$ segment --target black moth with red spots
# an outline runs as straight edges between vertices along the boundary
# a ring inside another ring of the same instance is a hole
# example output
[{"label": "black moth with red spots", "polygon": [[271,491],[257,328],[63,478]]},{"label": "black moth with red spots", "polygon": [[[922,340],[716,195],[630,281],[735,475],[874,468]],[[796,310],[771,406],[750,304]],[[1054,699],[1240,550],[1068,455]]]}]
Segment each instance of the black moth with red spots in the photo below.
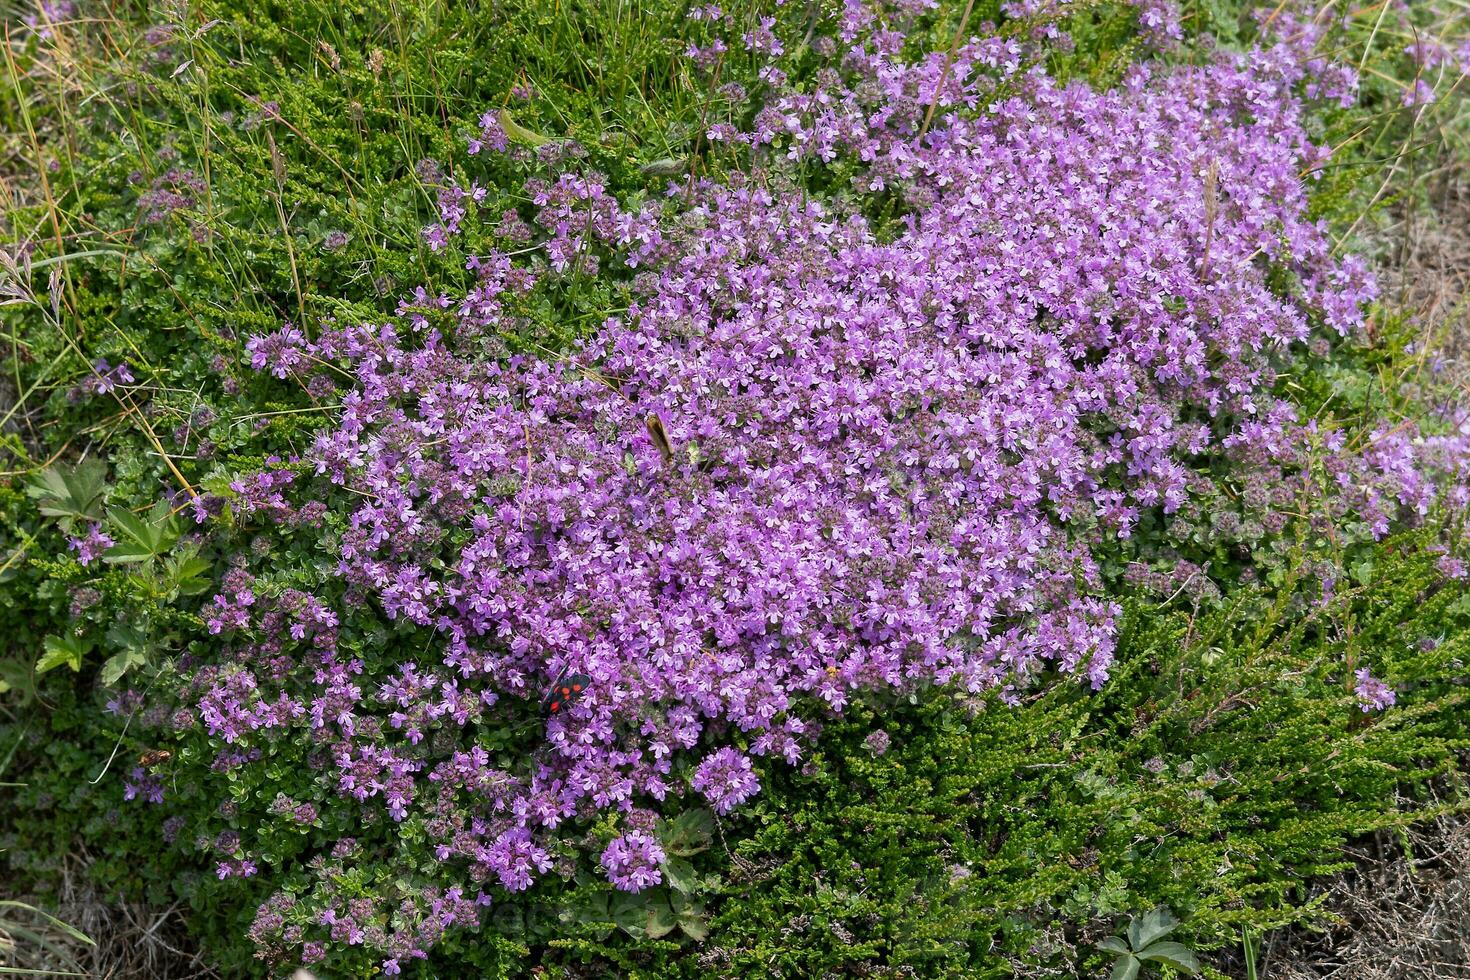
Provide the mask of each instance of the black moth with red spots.
[{"label": "black moth with red spots", "polygon": [[549,716],[558,714],[583,695],[590,684],[591,678],[584,674],[564,674],[545,696],[542,705],[543,713]]}]

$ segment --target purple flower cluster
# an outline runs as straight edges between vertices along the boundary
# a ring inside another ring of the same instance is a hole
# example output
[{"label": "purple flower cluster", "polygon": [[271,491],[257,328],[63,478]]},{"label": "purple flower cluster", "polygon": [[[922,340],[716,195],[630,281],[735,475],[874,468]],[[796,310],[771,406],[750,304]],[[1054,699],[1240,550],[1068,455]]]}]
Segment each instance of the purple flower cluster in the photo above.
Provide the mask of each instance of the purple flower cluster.
[{"label": "purple flower cluster", "polygon": [[1363,712],[1367,713],[1376,710],[1382,710],[1396,703],[1396,696],[1392,688],[1379,679],[1372,676],[1369,669],[1363,668],[1355,672],[1356,684],[1354,689]]},{"label": "purple flower cluster", "polygon": [[758,792],[760,788],[759,779],[755,776],[750,758],[730,747],[723,747],[707,757],[695,770],[691,785],[707,799],[718,814],[726,814]]},{"label": "purple flower cluster", "polygon": [[147,191],[140,195],[137,207],[144,212],[143,219],[146,224],[158,224],[175,212],[192,209],[198,200],[208,190],[205,181],[193,171],[173,168],[156,178]]},{"label": "purple flower cluster", "polygon": [[[398,975],[406,962],[425,959],[428,951],[448,929],[472,927],[478,922],[480,909],[490,903],[482,892],[471,898],[460,887],[406,891],[387,907],[341,886],[350,878],[344,860],[354,855],[351,846],[335,851],[331,857],[314,859],[313,865],[324,883],[308,902],[289,892],[278,893],[260,906],[249,933],[261,949],[262,958],[278,960],[292,954],[308,965],[323,960],[331,947],[360,947],[374,954],[384,975]],[[239,866],[250,862],[224,862],[220,877],[237,876]],[[324,939],[308,939],[308,928],[319,929]]]},{"label": "purple flower cluster", "polygon": [[124,800],[142,800],[154,804],[162,804],[164,800],[164,786],[160,778],[141,767],[133,767],[124,784]]},{"label": "purple flower cluster", "polygon": [[[915,208],[898,236],[885,241],[866,220],[764,182],[705,187],[670,212],[624,211],[592,174],[529,187],[551,268],[568,269],[598,243],[657,275],[637,304],[564,362],[487,364],[457,355],[447,336],[418,322],[416,346],[391,327],[333,327],[311,342],[294,326],[251,343],[253,365],[283,377],[310,365],[344,362],[357,378],[337,428],[316,445],[317,469],[360,500],[341,545],[341,575],[378,595],[388,614],[439,632],[441,666],[379,683],[410,741],[447,716],[464,725],[501,695],[532,700],[564,670],[591,675],[591,695],[548,725],[549,757],[524,784],[470,756],[427,767],[381,745],[339,745],[340,790],[359,799],[378,796],[401,821],[425,778],[445,789],[494,791],[505,812],[444,849],[484,862],[511,887],[544,863],[526,828],[553,827],[588,801],[600,808],[675,792],[674,756],[728,725],[752,733],[752,752],[798,758],[806,698],[840,710],[854,691],[931,680],[975,691],[1022,684],[1049,666],[1104,682],[1116,610],[1100,587],[1094,549],[1130,532],[1143,512],[1171,514],[1202,490],[1199,461],[1214,458],[1286,483],[1318,452],[1349,503],[1381,534],[1401,506],[1426,511],[1436,492],[1421,442],[1382,432],[1361,455],[1346,453],[1340,432],[1320,433],[1270,390],[1291,346],[1312,335],[1314,315],[1338,334],[1353,329],[1374,289],[1361,261],[1333,261],[1322,228],[1308,220],[1302,174],[1326,158],[1307,138],[1292,87],[1307,77],[1294,50],[1283,47],[1161,75],[1139,67],[1118,91],[1098,92],[1021,72],[1017,42],[992,38],[963,47],[948,100],[962,104],[999,79],[1024,91],[977,116],[950,112],[921,140],[912,125],[934,86],[933,67],[855,45],[844,62],[862,81],[816,97],[793,93],[759,115],[747,141],[822,160],[846,154],[868,162],[868,188],[900,187]],[[747,759],[724,747],[697,769],[694,784],[724,813],[756,790]],[[464,301],[437,299],[475,332],[493,317],[511,267],[503,255],[478,260],[482,284]],[[1267,262],[1296,275],[1302,298],[1282,296],[1267,284]],[[353,740],[349,706],[326,718]],[[846,42],[869,26],[853,14]]]},{"label": "purple flower cluster", "polygon": [[118,384],[133,384],[137,381],[126,361],[113,366],[105,359],[100,359],[92,366],[90,376],[81,382],[74,391],[73,398],[79,398],[84,395],[106,394],[114,392]]},{"label": "purple flower cluster", "polygon": [[52,38],[54,27],[75,17],[76,13],[76,5],[70,0],[42,0],[36,6],[35,12],[24,16],[23,22],[39,39],[46,40]]},{"label": "purple flower cluster", "polygon": [[659,866],[665,859],[666,855],[655,837],[644,831],[635,830],[616,838],[608,844],[601,857],[601,864],[614,886],[623,891],[637,892],[661,883],[662,873]]},{"label": "purple flower cluster", "polygon": [[99,559],[105,551],[117,543],[102,528],[99,522],[91,522],[84,537],[69,537],[69,545],[77,554],[78,562],[85,567]]},{"label": "purple flower cluster", "polygon": [[[1258,494],[1257,513],[1312,499],[1331,522],[1356,514],[1368,538],[1429,507],[1467,455],[1467,437],[1432,438],[1402,426],[1372,433],[1360,447],[1276,394],[1277,379],[1306,345],[1354,332],[1375,289],[1363,261],[1335,259],[1325,229],[1309,217],[1304,181],[1329,155],[1310,140],[1298,91],[1342,74],[1309,58],[1313,27],[1284,16],[1293,40],[1201,66],[1138,66],[1111,92],[1058,83],[1036,68],[1036,42],[991,36],[916,61],[870,4],[845,5],[815,87],[785,85],[772,26],[760,22],[724,42],[770,60],[760,75],[775,93],[746,130],[721,129],[719,141],[770,162],[746,175],[673,189],[662,203],[623,204],[598,175],[572,169],[526,184],[530,222],[484,215],[536,240],[537,265],[497,252],[470,260],[475,284],[460,297],[419,291],[391,323],[324,327],[314,339],[294,325],[249,342],[252,367],[282,378],[348,377],[338,418],[308,455],[321,481],[274,468],[232,483],[240,513],[278,515],[338,484],[352,492],[335,555],[345,588],[433,638],[429,650],[376,676],[337,642],[337,616],[320,598],[265,582],[233,581],[205,617],[227,652],[189,673],[190,694],[209,737],[231,747],[293,737],[317,746],[332,793],[412,825],[460,890],[449,918],[406,896],[397,941],[321,877],[318,923],[333,941],[383,950],[394,970],[449,925],[474,921],[461,896],[492,881],[519,892],[548,870],[561,824],[695,791],[725,815],[760,791],[751,755],[799,761],[810,722],[864,692],[936,684],[1011,697],[1052,672],[1105,683],[1119,610],[1103,582],[1102,562],[1146,522],[1158,528],[1225,492]],[[511,300],[545,280],[613,268],[631,277],[636,301],[561,361],[485,361],[464,341],[494,332]],[[549,684],[569,672],[590,677],[585,694],[539,726],[545,743],[521,764],[493,754],[464,733],[531,720]],[[635,827],[607,845],[601,864],[618,889],[656,885],[663,854],[653,835]],[[831,164],[853,171],[853,201],[823,202],[788,179],[791,168]],[[478,219],[477,185],[446,184],[434,247]],[[271,905],[257,921],[263,945],[294,944],[281,910]],[[469,152],[509,149],[499,117],[486,114]],[[1216,528],[1227,544],[1281,533],[1282,526]],[[1358,696],[1380,707],[1393,693],[1362,672]],[[1175,28],[1164,8],[1149,4],[1148,23],[1166,38]],[[892,227],[870,216],[895,199],[904,213]],[[304,822],[289,800],[280,818]]]}]

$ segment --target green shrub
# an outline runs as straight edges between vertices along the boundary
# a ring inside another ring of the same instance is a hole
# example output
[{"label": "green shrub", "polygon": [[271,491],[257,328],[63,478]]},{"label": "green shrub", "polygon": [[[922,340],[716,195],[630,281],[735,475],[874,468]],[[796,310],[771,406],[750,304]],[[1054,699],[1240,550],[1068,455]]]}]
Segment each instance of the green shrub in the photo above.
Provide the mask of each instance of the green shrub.
[{"label": "green shrub", "polygon": [[[1034,976],[1047,965],[1064,975],[1098,941],[1114,932],[1119,917],[1165,904],[1183,917],[1186,942],[1203,951],[1237,943],[1244,930],[1259,933],[1321,915],[1307,882],[1347,866],[1341,847],[1355,837],[1465,805],[1457,755],[1466,747],[1464,665],[1470,650],[1470,592],[1439,574],[1414,537],[1389,541],[1369,582],[1292,624],[1267,592],[1247,592],[1219,611],[1203,614],[1131,605],[1113,681],[1097,696],[1060,685],[1012,709],[937,695],[911,703],[870,705],[828,725],[816,752],[801,772],[770,768],[757,814],[727,827],[730,889],[713,920],[711,957],[735,976],[768,969],[773,976],[873,975]],[[1399,707],[1378,717],[1357,710],[1348,666],[1370,662],[1402,691]],[[886,752],[871,748],[874,731],[886,733]]]},{"label": "green shrub", "polygon": [[[729,164],[700,137],[712,111],[739,119],[749,106],[716,104],[677,52],[700,32],[683,3],[331,4],[295,1],[248,6],[211,0],[144,35],[143,11],[120,6],[70,33],[76,44],[59,54],[33,37],[14,44],[1,112],[28,181],[5,219],[24,254],[11,276],[28,295],[0,315],[1,428],[0,608],[0,779],[12,783],[0,823],[5,876],[40,891],[55,883],[59,856],[83,849],[100,884],[165,905],[182,898],[210,958],[234,976],[261,973],[246,934],[256,908],[220,886],[201,853],[157,848],[164,820],[148,807],[122,806],[119,776],[158,746],[109,711],[108,662],[152,680],[201,628],[187,576],[156,564],[91,576],[67,552],[64,526],[36,511],[35,478],[83,455],[108,460],[108,505],[143,512],[184,483],[201,487],[305,444],[324,417],[314,398],[237,372],[243,337],[291,321],[377,319],[411,286],[463,286],[463,253],[427,249],[419,231],[433,216],[435,172],[485,107],[505,105],[532,132],[578,140],[618,194],[648,193],[662,167],[719,175]],[[1470,598],[1436,571],[1428,532],[1342,555],[1356,579],[1320,608],[1304,610],[1288,549],[1266,590],[1232,579],[1231,555],[1196,554],[1235,592],[1187,611],[1133,599],[1112,683],[1098,695],[1059,685],[1012,708],[934,690],[907,702],[873,701],[830,721],[803,769],[765,768],[760,803],[704,832],[696,812],[660,828],[686,842],[687,878],[633,900],[593,880],[546,883],[494,910],[491,930],[435,948],[439,975],[741,975],[1005,976],[1104,968],[1094,947],[1124,916],[1166,904],[1186,921],[1180,937],[1203,951],[1318,914],[1307,882],[1342,866],[1341,846],[1352,837],[1461,805],[1455,755],[1464,745],[1463,680]],[[1416,328],[1387,314],[1377,335],[1314,353],[1300,375],[1281,379],[1305,409],[1355,426],[1422,413],[1422,359],[1404,354]],[[1392,77],[1370,76],[1366,106],[1323,115],[1321,137],[1348,154],[1323,175],[1314,206],[1348,232],[1366,207],[1385,204],[1376,179],[1419,130]],[[554,353],[627,302],[617,283],[537,293],[494,352]],[[1085,4],[1072,26],[1078,47],[1049,67],[1059,76],[1112,84],[1138,56],[1132,12],[1115,4]],[[273,853],[303,853],[344,835],[349,814],[329,814],[291,839],[249,819],[278,794],[306,795],[305,750],[294,746],[264,783],[240,782],[241,834],[259,834]],[[357,610],[346,631],[368,656],[400,661],[417,638],[392,631],[374,611]],[[131,364],[142,385],[124,398],[70,400],[98,359]],[[1400,706],[1381,716],[1362,715],[1350,690],[1353,665],[1370,666],[1399,690]],[[1249,37],[1239,4],[1186,4],[1187,24],[1232,43]],[[325,574],[309,541],[261,542],[303,581]],[[250,536],[201,544],[199,577],[217,579]],[[400,869],[364,858],[347,885],[365,892],[399,886]],[[960,26],[961,4],[946,5],[916,37],[942,50]],[[221,802],[185,785],[170,789],[200,824]],[[191,198],[150,224],[139,199],[156,190]],[[782,9],[796,37],[819,4]],[[813,193],[840,194],[842,174],[811,178]],[[1365,44],[1373,23],[1357,20],[1343,43]],[[998,20],[999,4],[978,3],[971,23]],[[84,622],[96,647],[67,648]],[[396,829],[359,827],[369,845]],[[35,671],[47,650],[59,650],[48,674]]]}]

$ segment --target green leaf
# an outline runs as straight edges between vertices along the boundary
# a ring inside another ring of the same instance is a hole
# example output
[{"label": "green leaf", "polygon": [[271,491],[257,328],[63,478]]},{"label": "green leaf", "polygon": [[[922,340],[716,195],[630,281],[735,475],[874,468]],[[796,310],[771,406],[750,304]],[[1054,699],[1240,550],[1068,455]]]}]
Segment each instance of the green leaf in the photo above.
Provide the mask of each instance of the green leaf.
[{"label": "green leaf", "polygon": [[709,932],[704,903],[700,901],[687,901],[675,894],[672,904],[679,930],[694,941],[702,941],[707,937]]},{"label": "green leaf", "polygon": [[28,663],[17,658],[0,658],[0,694],[13,694],[21,705],[29,704],[34,698],[36,693],[33,674]]},{"label": "green leaf", "polygon": [[[5,910],[24,910],[43,920],[51,931],[59,931],[65,936],[90,946],[95,946],[94,941],[75,927],[32,905],[18,900],[0,900],[0,920],[9,931],[32,938],[32,942],[52,952],[65,954],[58,945],[37,931],[22,927]],[[0,973],[31,975],[49,975],[82,976],[82,974],[59,971],[34,970],[17,968],[0,968]]]},{"label": "green leaf", "polygon": [[1098,944],[1098,947],[1103,950],[1120,955],[1127,955],[1131,954],[1131,950],[1127,943],[1120,937],[1108,937]]},{"label": "green leaf", "polygon": [[659,939],[669,934],[679,925],[669,904],[661,898],[650,903],[644,928],[647,936],[654,939]]},{"label": "green leaf", "polygon": [[63,635],[57,636],[47,636],[44,641],[45,651],[36,663],[35,669],[37,674],[42,674],[66,664],[74,673],[80,670],[83,657],[92,645],[73,635]]},{"label": "green leaf", "polygon": [[1110,980],[1136,980],[1139,974],[1141,965],[1139,960],[1129,953],[1117,960],[1110,976]]},{"label": "green leaf", "polygon": [[713,841],[714,822],[712,812],[705,808],[694,808],[680,813],[673,818],[661,822],[660,838],[666,854],[677,857],[688,857],[702,852],[710,847]]},{"label": "green leaf", "polygon": [[1134,920],[1138,927],[1135,931],[1134,924],[1130,923],[1130,938],[1134,951],[1142,950],[1168,934],[1178,927],[1179,922],[1166,907],[1160,906],[1147,913],[1141,920]]},{"label": "green leaf", "polygon": [[1194,953],[1187,947],[1177,942],[1165,941],[1152,944],[1136,955],[1142,960],[1162,963],[1191,974],[1199,972],[1200,965]]},{"label": "green leaf", "polygon": [[144,666],[148,660],[146,651],[141,649],[128,649],[114,655],[104,662],[100,672],[100,679],[105,686],[114,686],[131,668]]},{"label": "green leaf", "polygon": [[688,937],[696,941],[703,941],[709,934],[708,924],[703,917],[697,917],[681,916],[678,920],[679,929]]},{"label": "green leaf", "polygon": [[672,889],[684,894],[691,894],[696,891],[701,883],[696,871],[690,862],[681,858],[669,857],[660,866],[665,880]]},{"label": "green leaf", "polygon": [[213,564],[197,555],[197,549],[190,548],[166,559],[165,572],[169,590],[182,595],[196,595],[208,589],[210,584],[209,574]]},{"label": "green leaf", "polygon": [[103,561],[112,564],[146,561],[163,555],[176,543],[181,533],[177,517],[170,514],[167,505],[160,501],[150,512],[146,520],[120,508],[113,508],[108,511],[108,522],[116,530],[116,543],[103,554]]},{"label": "green leaf", "polygon": [[86,459],[72,466],[58,465],[42,471],[33,478],[26,487],[26,493],[38,502],[41,514],[58,519],[68,530],[77,522],[101,520],[103,513],[103,501],[106,491],[106,466],[97,459]]},{"label": "green leaf", "polygon": [[640,894],[621,894],[610,904],[609,917],[612,922],[629,934],[639,938],[644,934],[649,916],[647,896]]}]

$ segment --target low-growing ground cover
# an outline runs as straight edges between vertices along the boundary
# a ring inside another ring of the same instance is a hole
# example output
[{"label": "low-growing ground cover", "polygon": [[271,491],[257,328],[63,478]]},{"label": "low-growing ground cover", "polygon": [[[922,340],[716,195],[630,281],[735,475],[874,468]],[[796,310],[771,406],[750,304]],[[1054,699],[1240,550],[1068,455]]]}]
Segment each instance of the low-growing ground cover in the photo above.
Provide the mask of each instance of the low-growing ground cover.
[{"label": "low-growing ground cover", "polygon": [[[11,223],[5,583],[12,640],[4,666],[5,862],[20,894],[44,897],[79,846],[99,887],[165,907],[182,902],[211,965],[233,976],[313,968],[327,975],[997,975],[1174,969],[1316,914],[1307,883],[1341,866],[1347,840],[1456,809],[1463,737],[1465,418],[1421,324],[1377,297],[1356,233],[1389,196],[1413,197],[1421,143],[1454,150],[1466,54],[1451,19],[1390,5],[1354,12],[1128,4],[631,6],[599,4],[391,9],[182,7],[148,23],[134,10],[42,6],[10,43]],[[1095,945],[1159,904],[1180,915],[1183,951]]]}]

